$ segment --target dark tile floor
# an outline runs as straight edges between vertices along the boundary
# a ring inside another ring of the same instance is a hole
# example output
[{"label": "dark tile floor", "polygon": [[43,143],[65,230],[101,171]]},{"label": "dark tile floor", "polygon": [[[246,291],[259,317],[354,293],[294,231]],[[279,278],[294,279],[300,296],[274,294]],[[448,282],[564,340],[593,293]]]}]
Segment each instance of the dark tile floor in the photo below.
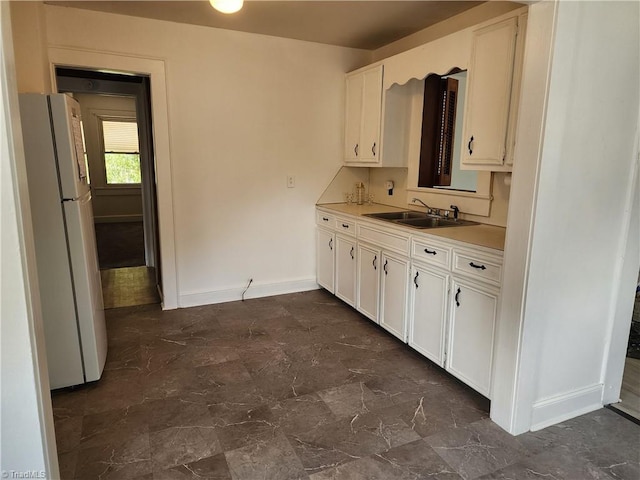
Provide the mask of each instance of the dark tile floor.
[{"label": "dark tile floor", "polygon": [[312,292],[164,312],[154,305],[111,310],[107,312],[110,349],[102,381],[70,392],[55,392],[53,399],[61,471],[63,479],[311,479],[535,479],[639,479],[640,427],[608,410],[601,410],[544,430],[512,438],[488,419],[488,401],[464,386],[324,291]]}]

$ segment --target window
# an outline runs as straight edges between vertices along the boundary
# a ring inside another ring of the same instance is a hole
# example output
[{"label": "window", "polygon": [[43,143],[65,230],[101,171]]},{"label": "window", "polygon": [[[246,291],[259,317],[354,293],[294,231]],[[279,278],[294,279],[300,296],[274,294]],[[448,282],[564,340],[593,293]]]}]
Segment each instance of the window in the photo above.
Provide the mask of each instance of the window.
[{"label": "window", "polygon": [[460,155],[462,139],[460,135],[464,113],[464,99],[466,83],[466,72],[455,68],[448,75],[440,76],[434,73],[426,77],[424,84],[424,97],[418,187],[422,187],[473,192],[477,190],[477,171],[460,170]]},{"label": "window", "polygon": [[136,121],[124,120],[102,120],[102,129],[104,144],[104,152],[106,177],[106,181],[108,185],[120,184],[141,184],[141,179],[140,160],[137,125]]}]

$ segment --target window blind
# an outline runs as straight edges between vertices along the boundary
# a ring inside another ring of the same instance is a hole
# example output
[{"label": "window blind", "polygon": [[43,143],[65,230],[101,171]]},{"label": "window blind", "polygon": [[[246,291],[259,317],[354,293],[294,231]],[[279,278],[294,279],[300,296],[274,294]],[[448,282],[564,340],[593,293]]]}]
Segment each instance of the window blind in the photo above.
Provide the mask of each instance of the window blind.
[{"label": "window blind", "polygon": [[110,153],[139,153],[139,149],[137,123],[133,121],[102,121],[104,144],[105,152]]}]

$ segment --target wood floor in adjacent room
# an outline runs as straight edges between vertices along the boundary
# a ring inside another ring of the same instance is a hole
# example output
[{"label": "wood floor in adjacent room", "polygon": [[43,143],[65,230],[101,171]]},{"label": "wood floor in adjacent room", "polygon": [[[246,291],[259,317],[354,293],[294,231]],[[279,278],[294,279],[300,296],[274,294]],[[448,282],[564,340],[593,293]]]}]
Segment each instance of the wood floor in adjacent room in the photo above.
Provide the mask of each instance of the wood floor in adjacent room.
[{"label": "wood floor in adjacent room", "polygon": [[159,303],[160,299],[155,278],[155,269],[143,266],[141,267],[115,268],[113,269],[101,270],[101,274],[104,308],[106,309]]},{"label": "wood floor in adjacent room", "polygon": [[625,367],[623,377],[623,381],[620,396],[622,401],[614,405],[614,407],[640,420],[640,359],[636,359],[627,357],[625,361]]}]

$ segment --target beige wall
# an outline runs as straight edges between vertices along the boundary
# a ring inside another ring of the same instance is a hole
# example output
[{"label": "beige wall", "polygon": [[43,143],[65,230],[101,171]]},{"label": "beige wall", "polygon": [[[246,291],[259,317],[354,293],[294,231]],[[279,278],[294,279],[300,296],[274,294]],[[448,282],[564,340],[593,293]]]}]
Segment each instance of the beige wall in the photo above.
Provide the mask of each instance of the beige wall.
[{"label": "beige wall", "polygon": [[[238,298],[249,277],[254,279],[250,292],[266,293],[315,287],[314,205],[341,165],[344,91],[344,74],[368,58],[368,52],[258,35],[46,5],[46,11],[49,46],[61,46],[163,60],[166,66],[179,302],[183,306]],[[295,175],[296,188],[287,188],[286,175]]]},{"label": "beige wall", "polygon": [[13,1],[10,5],[13,38],[16,64],[15,63],[18,91],[22,93],[51,93],[51,80],[48,65],[46,24],[43,1]]}]

